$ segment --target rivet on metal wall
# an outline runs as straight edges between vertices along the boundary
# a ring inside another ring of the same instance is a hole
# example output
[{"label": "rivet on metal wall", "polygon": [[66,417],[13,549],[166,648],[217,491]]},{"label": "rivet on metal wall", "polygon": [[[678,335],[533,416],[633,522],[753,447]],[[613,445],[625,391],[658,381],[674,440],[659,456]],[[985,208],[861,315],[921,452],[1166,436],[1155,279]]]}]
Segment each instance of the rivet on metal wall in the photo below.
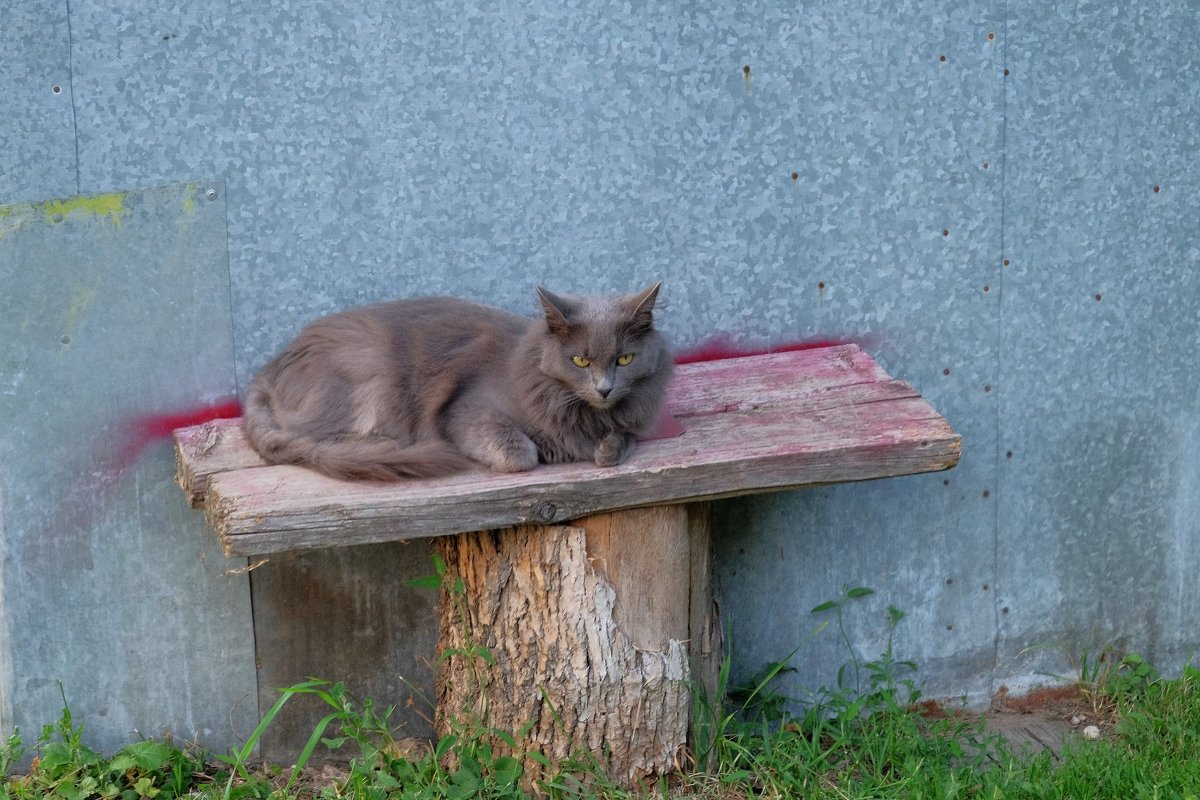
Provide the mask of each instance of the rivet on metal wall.
[{"label": "rivet on metal wall", "polygon": [[1156,184],[1153,188],[1153,192],[1155,193],[1159,193],[1160,191],[1160,186]]},{"label": "rivet on metal wall", "polygon": [[982,167],[982,169],[987,170],[989,169],[989,162],[983,162]]},{"label": "rivet on metal wall", "polygon": [[944,376],[948,376],[951,374],[951,370],[948,368],[944,368],[943,370],[943,374]]},{"label": "rivet on metal wall", "polygon": [[994,41],[997,35],[993,32],[988,32],[987,37],[988,41]]},{"label": "rivet on metal wall", "polygon": [[63,335],[60,340],[61,344],[66,345],[71,345],[71,337],[68,335]]},{"label": "rivet on metal wall", "polygon": [[1098,302],[1102,300],[1102,296],[1099,292],[1094,295],[1094,300]]},{"label": "rivet on metal wall", "polygon": [[943,54],[939,56],[939,61],[943,63],[947,61],[947,56]]},{"label": "rivet on metal wall", "polygon": [[986,285],[982,288],[984,293],[989,293],[990,291],[990,286]]},{"label": "rivet on metal wall", "polygon": [[218,196],[216,190],[210,188],[206,193],[206,198],[210,201],[215,201]]},{"label": "rivet on metal wall", "polygon": [[56,213],[52,215],[52,221],[56,223],[64,221],[64,215],[61,213]]},{"label": "rivet on metal wall", "polygon": [[1010,265],[1010,260],[1008,259],[1004,259],[1003,262],[1003,266],[1007,266],[1006,267]]},{"label": "rivet on metal wall", "polygon": [[52,86],[52,92],[55,94],[60,94],[62,90],[62,89],[61,85],[56,84]]},{"label": "rivet on metal wall", "polygon": [[950,235],[950,231],[947,229],[943,229],[942,232],[943,237],[947,237]]},{"label": "rivet on metal wall", "polygon": [[990,492],[988,489],[984,489],[986,490],[983,490],[982,496],[985,500],[986,499],[990,497]]},{"label": "rivet on metal wall", "polygon": [[[790,176],[792,181],[798,181],[799,177],[799,173],[795,171],[793,171]],[[1157,192],[1157,187],[1156,190]]]}]

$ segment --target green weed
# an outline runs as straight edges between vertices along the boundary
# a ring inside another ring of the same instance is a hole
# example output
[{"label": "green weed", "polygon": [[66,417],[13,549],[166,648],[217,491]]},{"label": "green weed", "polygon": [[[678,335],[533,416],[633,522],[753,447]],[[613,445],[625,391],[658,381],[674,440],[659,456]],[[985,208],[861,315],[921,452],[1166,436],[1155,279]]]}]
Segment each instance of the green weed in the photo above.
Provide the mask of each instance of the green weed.
[{"label": "green weed", "polygon": [[1094,712],[1111,709],[1116,699],[1158,679],[1158,675],[1151,665],[1135,653],[1123,654],[1114,643],[1108,643],[1095,654],[1086,649],[1076,650],[1060,644],[1035,645],[1022,650],[1020,655],[1048,649],[1057,649],[1061,651],[1071,670],[1069,675],[1045,673],[1056,681],[1075,686],[1083,697],[1091,703]]},{"label": "green weed", "polygon": [[31,750],[36,753],[27,775],[7,780],[0,786],[0,799],[13,800],[52,797],[68,800],[138,800],[142,798],[165,800],[184,796],[192,790],[203,766],[203,755],[179,749],[166,742],[142,740],[123,747],[110,758],[105,758],[83,743],[83,726],[75,724],[61,684],[63,711],[58,721],[44,727],[36,743],[30,748],[25,748],[18,731],[14,732],[0,749],[0,763],[4,768],[4,775]]},{"label": "green weed", "polygon": [[[3,778],[0,800],[174,800],[526,800],[534,794],[557,800],[627,800],[637,798],[781,799],[914,798],[990,800],[1097,797],[1197,799],[1200,770],[1200,669],[1189,665],[1178,679],[1165,680],[1138,656],[1079,658],[1080,678],[1115,708],[1116,730],[1102,741],[1080,741],[1064,749],[1062,756],[1015,754],[976,717],[954,712],[932,719],[913,706],[921,696],[915,665],[894,653],[893,634],[905,617],[897,608],[887,608],[888,636],[879,657],[864,660],[850,649],[845,619],[872,590],[857,586],[814,608],[815,636],[832,626],[849,652],[832,685],[811,693],[817,702],[801,708],[777,687],[797,651],[767,665],[749,681],[730,688],[730,657],[721,662],[715,698],[706,697],[697,685],[692,767],[633,790],[611,784],[588,753],[557,764],[521,749],[528,731],[508,732],[483,728],[467,714],[422,756],[400,753],[390,720],[393,710],[354,699],[343,685],[314,679],[286,688],[245,743],[219,758],[153,740],[138,741],[105,758],[87,746],[64,695],[62,716],[29,745],[16,730],[0,745],[0,763],[5,775],[32,753],[33,761],[26,774]],[[250,767],[254,748],[292,696],[317,695],[329,708],[291,769]],[[358,751],[340,777],[317,787],[305,782],[303,771],[320,747],[341,748],[349,743]],[[530,788],[522,785],[524,757],[539,763],[545,774]],[[486,656],[471,650],[470,658],[486,665]]]}]

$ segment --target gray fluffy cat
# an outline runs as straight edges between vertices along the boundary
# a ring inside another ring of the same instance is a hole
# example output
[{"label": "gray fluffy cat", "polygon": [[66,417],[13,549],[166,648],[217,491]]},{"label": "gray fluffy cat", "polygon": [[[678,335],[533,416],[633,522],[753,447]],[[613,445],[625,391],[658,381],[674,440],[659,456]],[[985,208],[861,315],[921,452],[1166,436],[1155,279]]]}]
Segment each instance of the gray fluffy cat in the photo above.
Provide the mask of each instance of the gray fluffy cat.
[{"label": "gray fluffy cat", "polygon": [[454,298],[425,298],[380,303],[334,314],[311,323],[254,378],[244,407],[244,427],[251,444],[268,462],[303,465],[337,478],[379,480],[442,475],[469,469],[475,461],[501,472],[524,471],[543,463],[590,461],[602,466],[620,464],[631,453],[636,437],[649,431],[657,420],[674,363],[665,341],[654,328],[652,313],[660,284],[656,284],[643,292],[624,296],[563,297],[537,289],[543,316],[531,319]]}]

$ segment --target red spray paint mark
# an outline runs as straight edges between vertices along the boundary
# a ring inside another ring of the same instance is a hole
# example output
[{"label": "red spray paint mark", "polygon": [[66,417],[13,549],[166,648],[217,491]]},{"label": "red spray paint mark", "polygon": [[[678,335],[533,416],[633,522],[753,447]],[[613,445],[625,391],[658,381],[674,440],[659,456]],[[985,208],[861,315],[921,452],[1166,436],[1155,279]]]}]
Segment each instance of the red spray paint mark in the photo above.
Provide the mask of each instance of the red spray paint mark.
[{"label": "red spray paint mark", "polygon": [[200,424],[214,420],[234,418],[241,415],[241,407],[236,399],[232,398],[215,404],[163,413],[142,415],[131,419],[126,425],[125,441],[118,456],[116,466],[119,471],[133,465],[150,445],[157,441],[168,438],[174,430]]},{"label": "red spray paint mark", "polygon": [[676,353],[675,362],[679,365],[774,353],[803,351],[849,344],[866,345],[865,341],[852,339],[837,339],[805,340],[767,345],[738,345],[733,343],[728,336],[721,335],[709,339],[695,346]]}]

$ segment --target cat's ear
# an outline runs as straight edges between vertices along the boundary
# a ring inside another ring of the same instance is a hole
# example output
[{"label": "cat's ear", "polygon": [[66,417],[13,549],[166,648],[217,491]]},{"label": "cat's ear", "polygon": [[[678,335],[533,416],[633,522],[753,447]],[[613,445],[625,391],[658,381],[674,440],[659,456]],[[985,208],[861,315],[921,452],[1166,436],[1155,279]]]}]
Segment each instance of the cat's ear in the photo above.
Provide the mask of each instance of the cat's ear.
[{"label": "cat's ear", "polygon": [[628,296],[622,303],[630,315],[630,332],[636,335],[648,333],[653,329],[653,310],[661,284],[661,280],[642,292]]},{"label": "cat's ear", "polygon": [[536,291],[550,332],[555,335],[564,336],[570,332],[571,328],[569,317],[573,310],[573,305],[567,300],[550,292],[544,288],[539,286]]}]

